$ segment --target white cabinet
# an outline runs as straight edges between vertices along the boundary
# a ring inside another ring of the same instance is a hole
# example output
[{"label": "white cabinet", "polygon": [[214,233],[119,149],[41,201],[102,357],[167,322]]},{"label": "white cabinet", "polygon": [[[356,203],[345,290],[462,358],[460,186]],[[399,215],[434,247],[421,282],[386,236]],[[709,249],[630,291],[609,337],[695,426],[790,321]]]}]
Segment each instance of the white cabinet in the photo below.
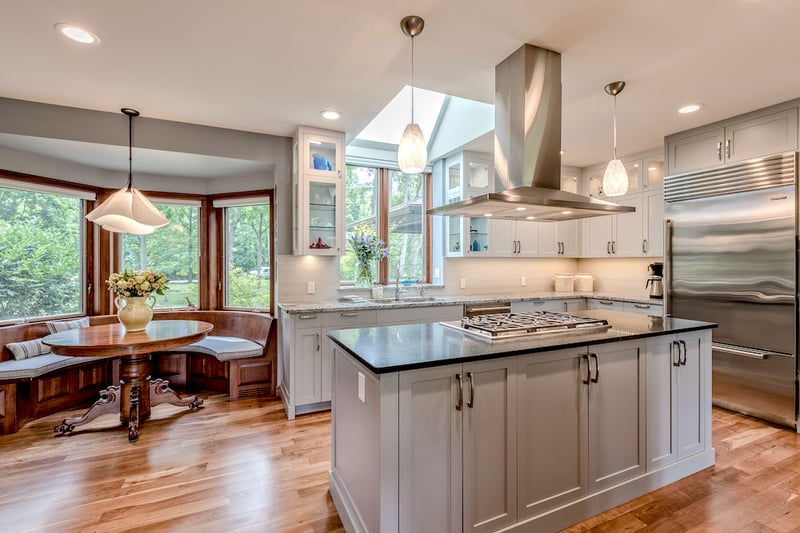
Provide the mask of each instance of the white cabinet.
[{"label": "white cabinet", "polygon": [[539,224],[534,222],[502,220],[492,220],[489,225],[490,237],[490,252],[492,257],[534,257],[538,256],[539,240]]},{"label": "white cabinet", "polygon": [[537,223],[539,229],[538,244],[538,256],[543,257],[579,257],[580,249],[578,235],[579,220],[569,220],[571,221],[553,222],[545,222]]},{"label": "white cabinet", "polygon": [[700,407],[708,400],[705,387],[710,386],[710,373],[709,362],[700,355],[710,348],[710,333],[703,331],[647,339],[646,347],[647,411],[647,470],[652,471],[701,452],[710,444],[710,424],[705,410]]},{"label": "white cabinet", "polygon": [[599,309],[615,311],[624,311],[624,302],[599,298],[587,298],[587,309],[592,310]]},{"label": "white cabinet", "polygon": [[[445,202],[451,203],[490,192],[494,182],[494,166],[491,155],[465,151],[447,159],[445,171]],[[490,240],[489,219],[482,217],[446,217],[444,225],[446,229],[446,255],[455,257],[488,255],[490,251]]]},{"label": "white cabinet", "polygon": [[564,299],[538,299],[517,301],[511,302],[511,308],[513,313],[518,313],[540,311],[569,312],[582,310],[586,309],[585,299],[581,298],[566,298]]},{"label": "white cabinet", "polygon": [[653,316],[663,316],[663,304],[628,302],[624,302],[623,305],[622,311],[631,313],[648,315]]},{"label": "white cabinet", "polygon": [[663,257],[664,253],[664,199],[663,188],[658,188],[643,192],[643,213],[642,218],[644,223],[642,247],[642,255],[649,257]]},{"label": "white cabinet", "polygon": [[343,183],[344,161],[344,133],[300,127],[294,142],[293,195],[294,208],[293,213],[294,255],[340,255],[344,253],[344,188]]},{"label": "white cabinet", "polygon": [[399,503],[400,531],[478,532],[493,531],[516,522],[516,399],[514,375],[514,358],[496,360],[405,372],[399,375],[398,405],[399,465]]},{"label": "white cabinet", "polygon": [[538,514],[635,477],[645,471],[644,431],[645,426],[644,369],[642,363],[643,344],[633,341],[555,351],[523,357],[519,360],[517,392],[519,492],[518,512],[521,519]]},{"label": "white cabinet", "polygon": [[722,122],[715,126],[705,127],[672,135],[666,138],[668,175],[672,175],[782,152],[796,150],[798,146],[798,111],[797,106],[783,109],[766,109]]},{"label": "white cabinet", "polygon": [[582,257],[627,257],[642,256],[643,242],[643,232],[642,193],[612,198],[615,203],[636,208],[636,212],[586,219],[584,225],[583,252]]}]

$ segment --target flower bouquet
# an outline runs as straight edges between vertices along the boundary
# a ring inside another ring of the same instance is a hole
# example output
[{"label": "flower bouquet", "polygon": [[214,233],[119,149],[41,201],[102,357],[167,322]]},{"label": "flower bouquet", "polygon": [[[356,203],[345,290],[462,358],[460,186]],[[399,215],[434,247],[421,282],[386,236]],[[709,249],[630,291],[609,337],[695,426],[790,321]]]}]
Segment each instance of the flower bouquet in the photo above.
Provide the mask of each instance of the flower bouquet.
[{"label": "flower bouquet", "polygon": [[156,299],[153,293],[163,295],[168,288],[168,280],[165,274],[149,269],[138,272],[129,269],[119,273],[113,273],[106,282],[109,290],[117,295],[113,301],[118,309],[118,318],[128,331],[143,331],[152,319]]},{"label": "flower bouquet", "polygon": [[375,261],[380,261],[389,257],[389,251],[384,242],[376,237],[369,227],[357,227],[347,239],[348,246],[353,252],[357,260],[355,285],[358,287],[367,288],[371,287],[373,282],[372,271],[372,266]]}]

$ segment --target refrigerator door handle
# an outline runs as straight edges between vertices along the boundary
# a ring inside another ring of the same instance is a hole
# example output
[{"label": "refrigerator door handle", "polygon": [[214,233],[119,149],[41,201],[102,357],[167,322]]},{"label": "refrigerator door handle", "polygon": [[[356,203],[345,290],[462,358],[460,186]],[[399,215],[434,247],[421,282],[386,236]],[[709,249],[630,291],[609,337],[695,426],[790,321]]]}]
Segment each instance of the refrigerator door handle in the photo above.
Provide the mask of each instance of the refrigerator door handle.
[{"label": "refrigerator door handle", "polygon": [[783,355],[776,352],[759,350],[751,348],[746,348],[714,342],[712,342],[712,350],[728,354],[752,358],[763,360],[768,358],[771,355]]},{"label": "refrigerator door handle", "polygon": [[672,249],[673,221],[670,219],[666,219],[664,225],[664,252],[665,258],[664,281],[664,297],[663,295],[665,317],[671,317],[672,279]]}]

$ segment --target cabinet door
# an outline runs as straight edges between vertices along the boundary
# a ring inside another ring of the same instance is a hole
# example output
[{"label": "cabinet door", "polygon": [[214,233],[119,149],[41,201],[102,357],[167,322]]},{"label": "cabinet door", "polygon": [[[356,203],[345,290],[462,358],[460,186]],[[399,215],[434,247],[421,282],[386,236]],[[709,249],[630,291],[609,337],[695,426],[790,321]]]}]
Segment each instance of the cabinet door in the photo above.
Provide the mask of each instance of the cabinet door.
[{"label": "cabinet door", "polygon": [[558,223],[550,222],[535,223],[538,228],[538,255],[541,257],[556,257],[561,255],[561,249],[558,231]]},{"label": "cabinet door", "polygon": [[586,219],[584,222],[583,257],[611,257],[611,241],[613,240],[614,216],[600,216]]},{"label": "cabinet door", "polygon": [[581,299],[564,300],[564,311],[569,313],[569,312],[585,310],[586,308],[586,304],[585,300],[581,298]]},{"label": "cabinet door", "polygon": [[618,301],[608,300],[593,298],[587,298],[587,305],[588,309],[592,310],[597,309],[619,311],[624,311],[624,302]]},{"label": "cabinet door", "polygon": [[620,197],[612,199],[618,204],[635,208],[636,212],[616,215],[613,215],[615,227],[615,236],[612,245],[612,252],[614,257],[642,257],[643,231],[642,194],[635,194],[635,195]]},{"label": "cabinet door", "polygon": [[645,193],[643,206],[645,227],[644,234],[643,247],[644,255],[648,256],[663,257],[664,253],[664,200],[663,189],[656,189]]},{"label": "cabinet door", "polygon": [[587,385],[583,384],[586,374],[585,349],[568,349],[518,357],[517,379],[518,475],[518,519],[521,520],[586,496],[588,487],[587,444]]},{"label": "cabinet door", "polygon": [[539,236],[538,227],[539,223],[524,221],[513,221],[514,229],[514,235],[517,242],[517,257],[533,257],[537,256],[539,249]]},{"label": "cabinet door", "polygon": [[303,234],[304,238],[300,245],[304,247],[304,253],[315,255],[342,255],[344,243],[343,228],[343,205],[342,180],[337,178],[329,178],[315,177],[307,180],[304,201],[304,215],[303,226],[305,230]]},{"label": "cabinet door", "polygon": [[464,386],[463,431],[463,531],[485,532],[494,531],[516,522],[517,451],[516,428],[516,407],[515,358],[507,358],[496,360],[463,365]]},{"label": "cabinet door", "polygon": [[399,403],[398,407],[399,423],[399,532],[433,531],[445,533],[462,531],[462,479],[461,475],[462,453],[462,411],[455,410],[458,399],[458,386],[455,374],[461,374],[461,364],[407,372],[399,374]]},{"label": "cabinet door", "polygon": [[314,175],[341,178],[344,170],[344,135],[327,135],[306,130],[302,135],[303,149],[302,147],[303,160],[299,163],[302,165],[301,173],[308,175]]},{"label": "cabinet door", "polygon": [[645,419],[644,376],[640,353],[644,351],[636,341],[593,346],[589,347],[593,381],[589,386],[589,488],[590,492],[604,489],[641,474],[645,469]]},{"label": "cabinet door", "polygon": [[663,316],[663,305],[659,304],[642,303],[632,302],[624,302],[622,311],[632,313],[654,316]]},{"label": "cabinet door", "polygon": [[677,381],[677,448],[679,460],[705,450],[705,415],[706,411],[703,407],[703,397],[701,391],[704,380],[701,356],[703,349],[709,347],[703,347],[704,336],[696,334],[687,333],[680,335],[677,339],[684,353],[682,366],[676,367]]},{"label": "cabinet door", "polygon": [[497,219],[489,221],[489,241],[490,255],[497,257],[510,257],[514,256],[517,248],[514,232],[514,221]]},{"label": "cabinet door", "polygon": [[647,412],[646,433],[646,470],[652,471],[677,461],[677,428],[676,424],[677,408],[677,384],[678,358],[674,343],[675,336],[649,337],[646,342],[646,390],[647,397],[646,408]]},{"label": "cabinet door", "polygon": [[671,139],[667,144],[668,175],[672,175],[723,164],[723,146],[725,135],[724,127]]},{"label": "cabinet door", "polygon": [[321,386],[322,382],[321,337],[321,330],[317,328],[295,329],[293,350],[291,356],[294,360],[294,388],[292,393],[293,403],[299,405],[314,403],[322,401],[322,395]]},{"label": "cabinet door", "polygon": [[556,227],[558,240],[561,244],[561,256],[573,258],[579,257],[580,253],[579,240],[579,220],[571,220],[556,223]]},{"label": "cabinet door", "polygon": [[798,112],[797,107],[763,116],[733,123],[725,128],[725,153],[727,162],[742,161],[771,154],[796,150],[798,145]]}]

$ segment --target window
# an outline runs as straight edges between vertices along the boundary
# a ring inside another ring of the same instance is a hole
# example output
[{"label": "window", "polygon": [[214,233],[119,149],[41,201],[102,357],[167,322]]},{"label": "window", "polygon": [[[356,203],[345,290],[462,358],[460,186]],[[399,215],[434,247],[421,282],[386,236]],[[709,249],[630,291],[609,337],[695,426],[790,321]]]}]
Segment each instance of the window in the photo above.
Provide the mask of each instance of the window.
[{"label": "window", "polygon": [[[346,196],[345,219],[348,237],[357,228],[365,228],[379,236],[389,247],[390,255],[387,266],[381,270],[378,280],[383,284],[389,284],[399,274],[402,279],[429,281],[428,268],[429,246],[427,236],[427,217],[424,210],[428,207],[427,185],[430,178],[428,174],[406,174],[396,170],[347,165],[345,183]],[[343,283],[352,283],[355,278],[356,257],[348,248],[340,261],[340,278]]]},{"label": "window", "polygon": [[94,199],[94,195],[42,185],[20,183],[19,187],[11,180],[1,180],[0,185],[0,321],[4,321],[84,313],[85,275],[84,257],[85,243],[83,214],[85,199]]},{"label": "window", "polygon": [[255,198],[230,200],[214,200],[214,207],[223,209],[224,278],[224,307],[262,309],[266,310],[271,309],[271,244],[272,240],[271,201],[270,197],[259,197]]},{"label": "window", "polygon": [[156,308],[165,308],[186,307],[190,305],[199,305],[199,257],[198,253],[200,202],[190,201],[179,204],[161,203],[156,199],[152,202],[171,222],[167,225],[156,229],[152,234],[144,235],[122,234],[122,246],[123,268],[137,270],[149,268],[165,273],[170,281],[169,288],[164,295],[156,295]]}]

